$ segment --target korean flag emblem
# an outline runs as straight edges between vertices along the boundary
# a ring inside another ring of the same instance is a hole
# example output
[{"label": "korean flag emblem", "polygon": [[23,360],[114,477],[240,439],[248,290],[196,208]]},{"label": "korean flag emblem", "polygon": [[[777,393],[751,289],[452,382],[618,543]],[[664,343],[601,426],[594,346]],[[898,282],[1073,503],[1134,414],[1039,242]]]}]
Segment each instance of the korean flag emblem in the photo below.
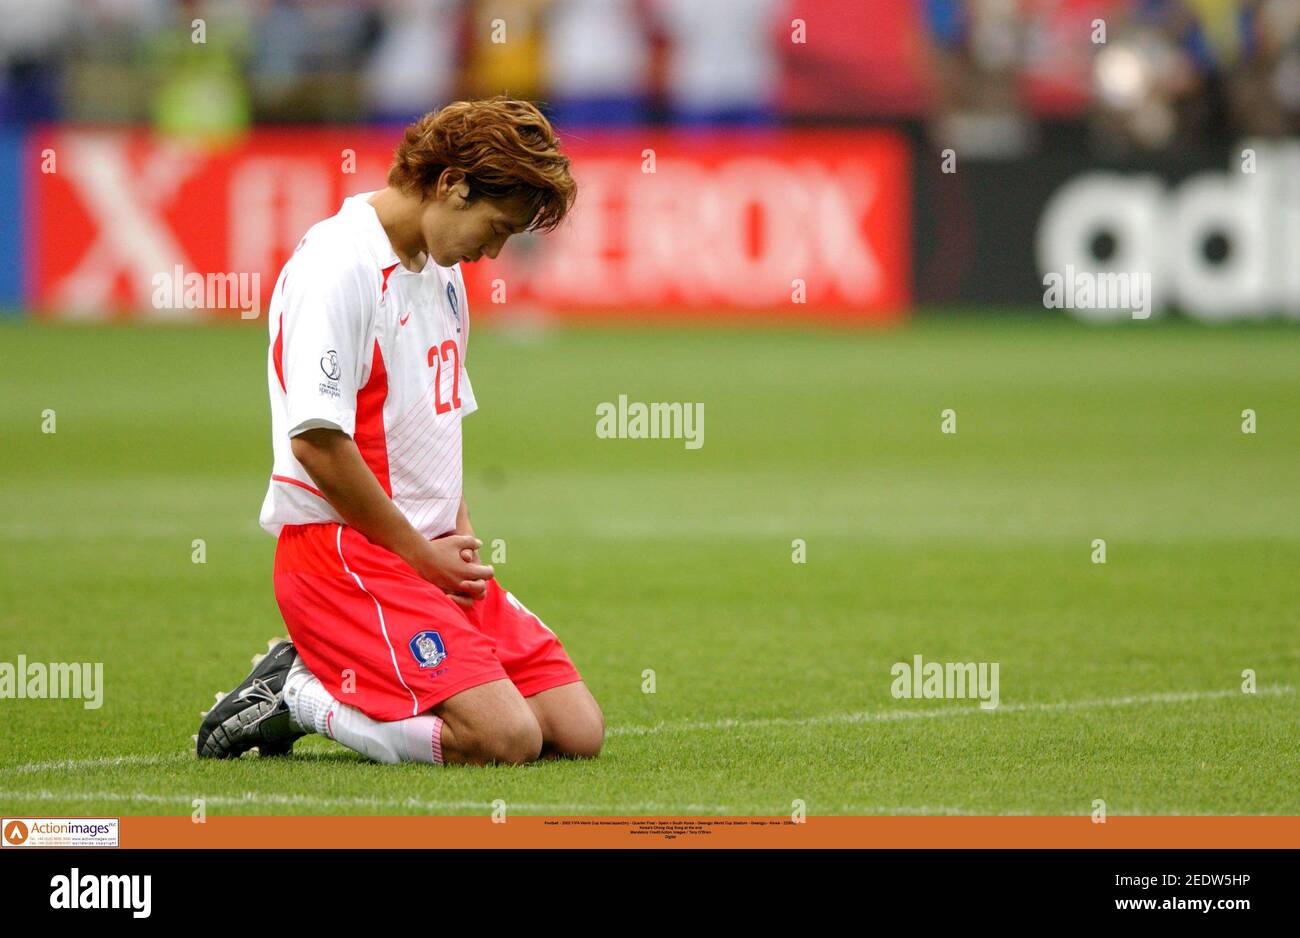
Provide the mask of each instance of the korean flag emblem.
[{"label": "korean flag emblem", "polygon": [[442,663],[447,656],[444,643],[437,631],[428,630],[420,632],[413,636],[409,643],[409,648],[419,667],[423,669],[436,667]]},{"label": "korean flag emblem", "polygon": [[446,292],[450,307],[457,322],[459,331],[460,316],[458,305],[458,297],[454,283],[449,282],[446,288]]}]

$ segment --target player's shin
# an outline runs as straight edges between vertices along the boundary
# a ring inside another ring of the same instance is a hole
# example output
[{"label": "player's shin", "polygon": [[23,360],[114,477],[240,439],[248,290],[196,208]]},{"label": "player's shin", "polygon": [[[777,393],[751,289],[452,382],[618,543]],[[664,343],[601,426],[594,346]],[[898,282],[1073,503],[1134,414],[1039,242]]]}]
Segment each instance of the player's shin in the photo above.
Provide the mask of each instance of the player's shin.
[{"label": "player's shin", "polygon": [[293,723],[305,732],[319,733],[375,761],[390,764],[402,762],[443,763],[441,744],[443,721],[430,713],[387,723],[374,720],[356,708],[337,701],[305,667],[298,668],[299,661],[286,681],[285,698]]}]

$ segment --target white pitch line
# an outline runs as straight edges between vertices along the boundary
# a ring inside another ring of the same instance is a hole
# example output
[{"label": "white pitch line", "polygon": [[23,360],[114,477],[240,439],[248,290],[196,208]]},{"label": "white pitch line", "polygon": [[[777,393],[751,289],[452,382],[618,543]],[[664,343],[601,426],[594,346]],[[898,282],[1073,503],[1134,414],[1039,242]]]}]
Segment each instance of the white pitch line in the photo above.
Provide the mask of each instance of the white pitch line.
[{"label": "white pitch line", "polygon": [[[975,702],[964,706],[939,707],[927,710],[900,710],[866,711],[803,717],[785,717],[668,722],[645,726],[615,726],[606,729],[606,736],[638,736],[662,733],[716,730],[738,730],[835,724],[845,724],[940,718],[981,714],[1056,712],[1147,704],[1182,703],[1242,696],[1278,696],[1295,693],[1296,689],[1293,685],[1273,685],[1258,688],[1255,695],[1247,695],[1238,690],[1171,692],[1077,701],[1001,705],[994,711],[982,711]],[[127,755],[83,760],[63,760],[0,766],[0,771],[21,774],[131,765],[151,765],[194,761],[192,755]]]},{"label": "white pitch line", "polygon": [[[494,807],[492,803],[483,801],[428,801],[414,798],[390,799],[355,797],[336,798],[256,792],[245,792],[238,796],[203,796],[192,793],[169,795],[141,792],[61,792],[39,790],[28,792],[0,792],[0,800],[9,801],[124,802],[160,804],[182,804],[189,808],[194,797],[202,797],[207,806],[230,806],[262,804],[289,807],[336,808],[340,807],[433,810],[475,810],[490,814]],[[738,809],[723,805],[645,803],[624,805],[598,805],[519,803],[507,802],[508,810],[535,811],[548,814],[588,814],[613,811],[630,814],[658,814],[692,812],[712,814],[733,814]],[[908,808],[909,812],[931,810]]]},{"label": "white pitch line", "polygon": [[[419,799],[333,798],[244,791],[240,796],[211,796],[203,798],[206,806],[274,805],[279,807],[397,809],[430,811],[477,811],[490,815],[495,805],[480,801],[430,801]],[[593,805],[506,802],[509,811],[530,811],[549,816],[672,815],[700,814],[710,816],[781,818],[783,812],[771,812],[771,805],[753,805],[743,808],[725,805],[646,803]],[[193,793],[170,795],[141,792],[59,792],[40,790],[27,792],[0,792],[0,801],[115,802],[182,805],[188,810],[192,805]],[[947,806],[867,805],[815,805],[815,816],[989,816],[991,812]],[[1045,811],[1016,809],[996,811],[997,816],[1043,816]],[[1207,811],[1196,809],[1189,811],[1161,812],[1167,816],[1205,816]],[[1149,813],[1136,808],[1126,813],[1111,812],[1111,817],[1140,816]],[[1234,812],[1216,816],[1241,816]],[[1082,814],[1065,816],[1088,817],[1087,812]]]},{"label": "white pitch line", "polygon": [[[939,718],[985,714],[1055,712],[1159,703],[1180,703],[1232,697],[1250,697],[1239,690],[1170,692],[1090,700],[1002,705],[991,711],[982,710],[975,701],[963,706],[938,707],[926,710],[898,710],[866,711],[806,717],[782,717],[701,721],[666,722],[647,726],[617,726],[606,729],[606,736],[636,736],[667,732],[680,732],[804,726]],[[1290,684],[1257,688],[1255,696],[1275,696],[1294,693],[1296,688]]]},{"label": "white pitch line", "polygon": [[23,764],[11,767],[0,767],[0,771],[6,771],[18,774],[28,774],[49,771],[77,770],[91,768],[108,768],[126,765],[155,765],[182,761],[183,757],[179,756],[145,755],[126,755],[122,756],[77,760],[61,760]]}]

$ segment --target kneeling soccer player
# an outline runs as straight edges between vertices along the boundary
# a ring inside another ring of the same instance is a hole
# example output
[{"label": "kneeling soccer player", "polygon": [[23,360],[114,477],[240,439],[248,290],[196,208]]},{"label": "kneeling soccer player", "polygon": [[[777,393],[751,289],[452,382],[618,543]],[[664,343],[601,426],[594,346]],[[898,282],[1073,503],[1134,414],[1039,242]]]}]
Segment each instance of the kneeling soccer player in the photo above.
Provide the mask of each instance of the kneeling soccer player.
[{"label": "kneeling soccer player", "polygon": [[275,462],[259,521],[278,538],[274,569],[275,596],[292,640],[274,642],[246,679],[207,712],[195,740],[199,757],[232,758],[255,746],[263,756],[288,753],[295,739],[315,731],[379,762],[525,763],[546,756],[597,756],[603,741],[603,715],[555,634],[495,580],[492,567],[481,564],[462,490],[462,418],[477,407],[464,362],[470,322],[459,263],[496,256],[512,233],[553,230],[569,211],[577,188],[549,121],[530,103],[502,98],[448,105],[408,127],[394,157],[385,189],[346,198],[337,214],[311,227],[283,269],[271,297],[268,368]]}]

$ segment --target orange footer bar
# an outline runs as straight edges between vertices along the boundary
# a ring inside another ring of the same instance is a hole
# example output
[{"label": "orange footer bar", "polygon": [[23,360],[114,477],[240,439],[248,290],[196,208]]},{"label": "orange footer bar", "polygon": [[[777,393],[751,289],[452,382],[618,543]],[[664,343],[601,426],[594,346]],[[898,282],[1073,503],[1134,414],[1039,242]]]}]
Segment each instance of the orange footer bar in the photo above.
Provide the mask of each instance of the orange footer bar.
[{"label": "orange footer bar", "polygon": [[809,817],[797,824],[788,817],[510,817],[496,821],[487,816],[279,817],[209,816],[200,824],[187,817],[122,817],[119,842],[123,848],[411,848],[870,848],[883,849],[944,848],[1275,849],[1300,847],[1300,817],[1111,817],[1099,824],[1088,817]]}]

